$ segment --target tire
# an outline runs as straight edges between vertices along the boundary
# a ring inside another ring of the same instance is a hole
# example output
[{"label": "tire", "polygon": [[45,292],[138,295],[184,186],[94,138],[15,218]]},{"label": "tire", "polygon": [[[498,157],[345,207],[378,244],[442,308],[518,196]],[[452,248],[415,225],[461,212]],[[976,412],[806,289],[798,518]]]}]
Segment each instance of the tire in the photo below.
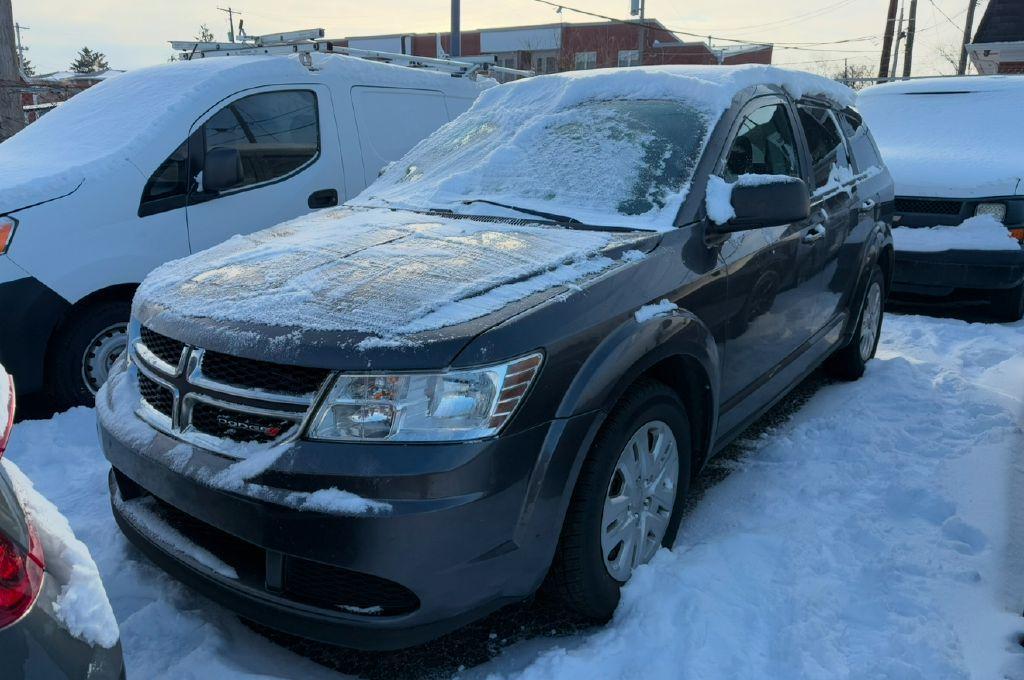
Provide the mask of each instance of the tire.
[{"label": "tire", "polygon": [[52,342],[49,355],[48,378],[49,391],[56,408],[63,409],[79,405],[90,406],[94,404],[95,393],[113,362],[127,344],[127,324],[130,314],[130,303],[125,301],[103,301],[74,311],[59,328]]},{"label": "tire", "polygon": [[994,291],[991,298],[992,313],[1002,321],[1016,322],[1024,318],[1024,282],[1014,288]]},{"label": "tire", "polygon": [[863,375],[868,361],[875,356],[881,333],[886,293],[883,272],[879,266],[875,264],[870,274],[864,297],[858,310],[856,331],[848,344],[835,352],[825,363],[826,370],[832,377],[847,381],[857,380]]},{"label": "tire", "polygon": [[[645,380],[633,386],[616,405],[592,446],[582,466],[564,522],[558,548],[545,585],[546,592],[560,599],[571,609],[586,618],[601,622],[608,621],[618,604],[621,586],[630,576],[620,572],[616,578],[606,562],[606,547],[618,538],[609,538],[614,532],[602,536],[606,517],[606,501],[619,509],[628,492],[621,484],[620,456],[636,436],[649,442],[649,434],[641,435],[641,430],[657,423],[656,438],[670,433],[674,438],[678,461],[675,485],[652,483],[649,488],[657,487],[659,497],[652,500],[657,516],[644,509],[633,527],[643,526],[655,536],[663,525],[665,531],[658,542],[651,537],[642,545],[651,553],[637,563],[647,562],[661,546],[671,547],[681,520],[685,496],[690,482],[691,452],[690,425],[684,404],[672,390],[660,382]],[[627,550],[622,543],[614,555],[622,559]],[[671,511],[666,511],[663,504],[672,501]],[[640,507],[648,508],[645,500]],[[668,492],[674,485],[674,495]]]}]

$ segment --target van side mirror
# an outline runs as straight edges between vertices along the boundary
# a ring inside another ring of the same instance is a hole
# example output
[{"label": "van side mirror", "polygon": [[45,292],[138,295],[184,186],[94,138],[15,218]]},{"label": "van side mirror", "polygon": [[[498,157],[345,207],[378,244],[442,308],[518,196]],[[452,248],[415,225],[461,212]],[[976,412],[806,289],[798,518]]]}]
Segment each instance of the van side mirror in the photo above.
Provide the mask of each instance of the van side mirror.
[{"label": "van side mirror", "polygon": [[[715,224],[714,229],[719,232],[734,232],[766,227],[783,225],[807,219],[810,213],[810,195],[806,184],[802,179],[791,177],[763,176],[748,176],[743,176],[732,185],[731,204],[735,215],[724,224]],[[765,181],[757,181],[761,177],[765,177]]]},{"label": "van side mirror", "polygon": [[203,190],[208,191],[220,191],[236,186],[243,181],[243,170],[240,153],[237,148],[229,147],[217,147],[206,152],[203,173]]}]

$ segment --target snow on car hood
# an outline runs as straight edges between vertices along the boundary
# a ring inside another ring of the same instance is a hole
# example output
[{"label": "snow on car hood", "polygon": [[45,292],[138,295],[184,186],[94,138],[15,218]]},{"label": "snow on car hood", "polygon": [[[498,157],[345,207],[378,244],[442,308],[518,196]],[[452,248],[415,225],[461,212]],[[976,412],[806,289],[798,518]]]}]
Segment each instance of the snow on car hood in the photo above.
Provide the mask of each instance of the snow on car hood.
[{"label": "snow on car hood", "polygon": [[1024,108],[1024,83],[1007,76],[974,76],[963,78],[928,79],[870,87],[859,94],[858,105],[876,140],[895,183],[897,195],[930,197],[975,198],[1024,194],[1024,137],[1020,133],[1020,113]]},{"label": "snow on car hood", "polygon": [[[263,344],[266,351],[287,353],[288,346],[319,345],[339,349],[370,351],[391,348],[409,348],[449,339],[468,338],[540,301],[535,296],[547,299],[568,286],[579,288],[589,279],[642,256],[636,248],[649,248],[656,235],[573,230],[518,221],[514,224],[477,219],[346,207],[298,218],[274,228],[246,236],[238,236],[204,252],[159,267],[142,283],[135,300],[135,312],[143,324],[207,348],[211,340],[237,353],[251,353],[253,344]],[[489,319],[461,333],[451,328],[483,319]]]}]

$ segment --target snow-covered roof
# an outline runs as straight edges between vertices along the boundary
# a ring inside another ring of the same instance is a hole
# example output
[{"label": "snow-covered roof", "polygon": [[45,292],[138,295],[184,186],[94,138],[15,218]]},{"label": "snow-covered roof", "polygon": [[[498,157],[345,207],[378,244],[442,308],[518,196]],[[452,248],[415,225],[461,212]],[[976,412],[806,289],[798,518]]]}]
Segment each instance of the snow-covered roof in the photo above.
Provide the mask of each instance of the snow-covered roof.
[{"label": "snow-covered roof", "polygon": [[[522,80],[485,92],[468,112],[418,145],[392,166],[353,202],[381,206],[441,207],[465,213],[464,200],[485,199],[565,215],[588,223],[660,230],[669,229],[688,192],[690,174],[719,118],[741,91],[759,85],[779,86],[796,98],[813,95],[829,98],[841,105],[853,104],[854,92],[838,82],[808,73],[758,65],[737,66],[657,66],[567,72]],[[654,111],[649,107],[594,106],[631,101],[679,103],[679,107]]]},{"label": "snow-covered roof", "polygon": [[0,145],[0,213],[68,193],[85,180],[97,180],[107,166],[132,161],[140,167],[154,167],[185,139],[196,117],[228,95],[253,86],[284,83],[330,82],[336,78],[400,87],[424,87],[429,83],[444,91],[463,86],[468,93],[482,87],[470,81],[422,69],[412,69],[338,55],[314,55],[314,64],[320,69],[312,73],[301,64],[297,56],[222,57],[171,63],[129,71],[87,89]]},{"label": "snow-covered roof", "polygon": [[967,198],[1024,194],[1024,167],[1019,159],[1024,158],[1024,137],[1020,130],[1021,112],[1024,108],[1024,79],[1013,76],[971,76],[965,77],[924,79],[896,82],[867,88],[859,94],[857,104],[879,145],[884,159],[895,181],[897,194],[911,196]]}]

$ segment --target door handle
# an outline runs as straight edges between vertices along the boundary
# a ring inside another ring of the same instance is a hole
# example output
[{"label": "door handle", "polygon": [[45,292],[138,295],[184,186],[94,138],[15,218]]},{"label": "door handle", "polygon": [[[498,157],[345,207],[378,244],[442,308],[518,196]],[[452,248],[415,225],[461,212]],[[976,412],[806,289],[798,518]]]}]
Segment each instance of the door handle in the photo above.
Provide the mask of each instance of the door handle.
[{"label": "door handle", "polygon": [[310,209],[317,209],[331,207],[338,205],[338,193],[336,189],[324,189],[316,191],[309,195],[307,203]]},{"label": "door handle", "polygon": [[827,231],[824,225],[820,224],[816,224],[805,234],[802,240],[803,243],[813,243],[819,240],[825,236]]}]

